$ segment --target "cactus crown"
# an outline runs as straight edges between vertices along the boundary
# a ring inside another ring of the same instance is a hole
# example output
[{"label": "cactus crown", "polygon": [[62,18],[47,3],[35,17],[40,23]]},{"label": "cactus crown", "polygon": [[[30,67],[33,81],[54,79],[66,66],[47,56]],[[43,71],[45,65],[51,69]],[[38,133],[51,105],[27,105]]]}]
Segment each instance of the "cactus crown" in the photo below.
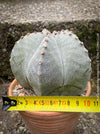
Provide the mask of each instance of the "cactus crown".
[{"label": "cactus crown", "polygon": [[81,43],[77,36],[70,31],[66,30],[59,31],[55,31],[52,33],[45,29],[41,32],[40,32],[29,34],[23,37],[18,41],[17,42],[12,51],[10,61],[12,71],[15,76],[15,77],[22,86],[27,89],[31,89],[39,96],[51,96],[55,95],[64,96],[68,96],[66,95],[72,96],[81,94],[82,92],[85,88],[90,77],[91,65],[87,50],[84,46],[82,41]]}]

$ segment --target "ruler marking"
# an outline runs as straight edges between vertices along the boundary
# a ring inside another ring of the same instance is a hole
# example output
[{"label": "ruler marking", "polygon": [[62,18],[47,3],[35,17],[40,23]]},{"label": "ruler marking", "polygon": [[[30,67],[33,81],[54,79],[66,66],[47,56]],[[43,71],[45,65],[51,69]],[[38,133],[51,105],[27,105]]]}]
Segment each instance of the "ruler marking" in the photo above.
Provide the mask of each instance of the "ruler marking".
[{"label": "ruler marking", "polygon": [[31,96],[27,96],[21,97],[23,96],[18,97],[12,96],[8,98],[13,99],[15,99],[17,102],[17,106],[12,106],[7,110],[10,111],[31,111],[29,110],[34,111],[57,111],[74,112],[100,112],[100,99],[98,100],[97,101],[97,97],[87,97],[77,96],[79,97],[75,96],[33,96],[35,97]]}]

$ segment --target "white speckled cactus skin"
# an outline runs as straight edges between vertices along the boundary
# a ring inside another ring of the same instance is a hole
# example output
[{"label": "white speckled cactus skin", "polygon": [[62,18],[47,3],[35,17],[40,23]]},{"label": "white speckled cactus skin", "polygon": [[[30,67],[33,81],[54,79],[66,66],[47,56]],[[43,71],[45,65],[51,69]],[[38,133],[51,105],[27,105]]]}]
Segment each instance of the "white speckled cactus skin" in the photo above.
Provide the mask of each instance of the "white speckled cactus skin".
[{"label": "white speckled cactus skin", "polygon": [[32,33],[33,34],[28,34],[22,38],[18,41],[17,42],[12,51],[10,60],[11,66],[12,71],[19,83],[25,88],[34,90],[35,94],[39,96],[73,96],[80,95],[85,88],[89,79],[90,79],[91,69],[91,63],[90,58],[89,58],[87,49],[84,46],[82,41],[81,43],[77,36],[70,31],[66,30],[58,31],[59,32],[53,31],[55,32],[51,33],[47,30],[45,28],[42,32]]}]

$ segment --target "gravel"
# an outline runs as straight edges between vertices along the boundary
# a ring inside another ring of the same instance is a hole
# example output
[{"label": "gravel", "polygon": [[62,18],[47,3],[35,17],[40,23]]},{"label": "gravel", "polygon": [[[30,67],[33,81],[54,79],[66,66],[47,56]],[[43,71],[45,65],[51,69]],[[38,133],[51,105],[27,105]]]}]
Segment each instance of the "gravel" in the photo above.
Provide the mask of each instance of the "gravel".
[{"label": "gravel", "polygon": [[44,1],[38,0],[18,0],[10,1],[12,0],[8,0],[0,2],[0,22],[4,23],[6,22],[14,24],[19,23],[28,23],[41,21],[42,22],[54,21],[61,22],[63,21],[64,22],[83,20],[93,20],[100,19],[100,1],[98,0],[78,0],[80,1],[76,0],[42,0]]}]

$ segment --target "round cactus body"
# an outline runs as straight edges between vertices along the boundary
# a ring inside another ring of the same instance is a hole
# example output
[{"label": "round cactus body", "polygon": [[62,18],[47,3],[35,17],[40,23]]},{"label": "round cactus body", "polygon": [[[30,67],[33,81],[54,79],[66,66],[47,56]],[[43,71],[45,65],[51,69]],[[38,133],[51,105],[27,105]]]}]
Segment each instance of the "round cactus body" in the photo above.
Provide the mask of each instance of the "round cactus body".
[{"label": "round cactus body", "polygon": [[15,77],[22,86],[27,89],[31,89],[39,96],[73,96],[80,95],[85,88],[90,77],[91,68],[91,64],[87,49],[84,46],[82,41],[81,43],[77,36],[70,31],[66,30],[58,31],[59,32],[53,31],[55,32],[51,33],[46,29],[41,32],[34,33],[30,34],[28,34],[22,38],[18,41],[17,42],[12,51],[10,60],[11,66],[12,71],[15,76]]}]

